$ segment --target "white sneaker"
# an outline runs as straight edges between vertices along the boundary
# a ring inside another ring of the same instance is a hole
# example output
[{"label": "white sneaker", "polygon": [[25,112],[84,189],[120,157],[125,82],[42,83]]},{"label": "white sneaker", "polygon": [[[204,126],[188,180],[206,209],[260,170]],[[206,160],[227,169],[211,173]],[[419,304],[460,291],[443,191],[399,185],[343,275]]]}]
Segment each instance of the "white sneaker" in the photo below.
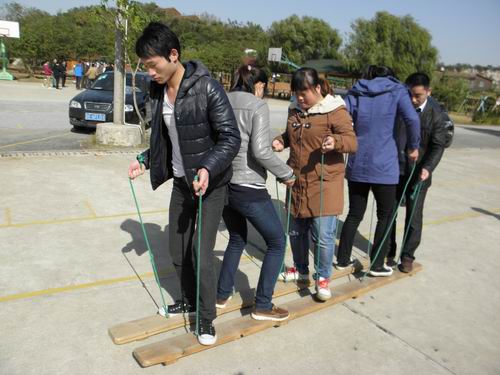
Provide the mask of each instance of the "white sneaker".
[{"label": "white sneaker", "polygon": [[372,269],[369,271],[369,275],[377,277],[387,277],[392,275],[393,273],[393,269],[384,265],[385,266],[376,269]]},{"label": "white sneaker", "polygon": [[217,336],[212,322],[201,319],[200,322],[199,330],[199,334],[197,338],[199,343],[203,345],[207,346],[215,344],[217,340]]},{"label": "white sneaker", "polygon": [[331,280],[321,277],[320,277],[318,282],[315,287],[316,289],[316,295],[318,299],[322,301],[326,301],[332,297],[332,295],[329,286],[329,281]]},{"label": "white sneaker", "polygon": [[216,302],[216,308],[222,309],[226,307],[227,303],[232,299],[232,295],[230,295],[227,299],[223,300],[224,299],[217,299]]},{"label": "white sneaker", "polygon": [[296,268],[294,267],[286,267],[285,265],[285,271],[280,273],[278,279],[285,282],[290,281],[294,281],[298,279],[299,275],[299,274]]},{"label": "white sneaker", "polygon": [[279,278],[279,280],[286,282],[294,281],[298,283],[304,284],[308,284],[310,283],[309,274],[303,274],[299,273],[295,267],[285,267],[285,272],[280,273]]}]

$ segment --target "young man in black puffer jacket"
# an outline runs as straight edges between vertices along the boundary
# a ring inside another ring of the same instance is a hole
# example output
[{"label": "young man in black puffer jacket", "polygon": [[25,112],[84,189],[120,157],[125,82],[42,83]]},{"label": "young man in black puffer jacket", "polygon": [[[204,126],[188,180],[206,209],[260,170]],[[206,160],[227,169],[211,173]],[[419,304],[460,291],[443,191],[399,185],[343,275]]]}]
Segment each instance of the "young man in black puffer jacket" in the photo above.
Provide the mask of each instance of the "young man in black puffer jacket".
[{"label": "young man in black puffer jacket", "polygon": [[[129,177],[135,178],[149,168],[153,191],[169,178],[174,179],[169,211],[169,248],[181,286],[182,298],[174,304],[168,306],[168,314],[172,315],[195,311],[196,301],[195,245],[197,240],[194,235],[198,196],[203,195],[202,232],[200,258],[200,323],[198,339],[202,345],[211,345],[215,343],[216,337],[213,321],[216,316],[216,276],[213,261],[213,253],[218,227],[226,200],[227,185],[232,175],[231,162],[240,149],[240,135],[233,111],[221,85],[209,75],[207,68],[197,61],[180,62],[181,49],[177,36],[166,26],[160,23],[150,23],[136,43],[136,53],[141,59],[153,81],[151,85],[151,102],[152,114],[150,148],[141,154],[129,167]],[[163,306],[159,313],[166,315]]]}]

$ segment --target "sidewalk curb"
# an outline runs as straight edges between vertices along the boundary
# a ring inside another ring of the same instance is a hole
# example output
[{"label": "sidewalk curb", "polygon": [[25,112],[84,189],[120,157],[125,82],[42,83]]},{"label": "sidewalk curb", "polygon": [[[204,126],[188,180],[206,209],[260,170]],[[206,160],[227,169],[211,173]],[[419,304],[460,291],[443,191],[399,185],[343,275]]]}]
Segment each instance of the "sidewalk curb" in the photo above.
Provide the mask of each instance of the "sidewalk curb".
[{"label": "sidewalk curb", "polygon": [[145,151],[142,149],[134,149],[130,150],[79,150],[57,151],[22,151],[4,152],[0,152],[0,159],[13,158],[22,158],[56,156],[100,156],[109,155],[132,154],[136,154]]}]

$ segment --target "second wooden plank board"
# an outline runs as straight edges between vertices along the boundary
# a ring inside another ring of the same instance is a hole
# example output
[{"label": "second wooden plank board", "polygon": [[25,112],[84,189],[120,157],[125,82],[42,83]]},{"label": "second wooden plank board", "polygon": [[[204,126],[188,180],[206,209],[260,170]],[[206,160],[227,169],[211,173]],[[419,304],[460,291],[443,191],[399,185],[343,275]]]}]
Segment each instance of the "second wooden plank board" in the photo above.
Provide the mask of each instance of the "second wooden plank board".
[{"label": "second wooden plank board", "polygon": [[[220,324],[216,326],[218,340],[214,346],[204,346],[199,344],[195,335],[191,333],[182,334],[178,336],[140,347],[133,351],[133,355],[142,367],[147,367],[158,364],[171,364],[183,357],[224,344],[280,324],[272,321],[257,321],[252,319],[249,314]],[[338,286],[332,289],[333,297],[328,301],[321,303],[316,301],[312,295],[296,299],[286,304],[291,317],[281,324],[332,305],[341,303],[349,299],[358,297],[380,287],[400,279],[405,278],[419,272],[422,268],[421,264],[415,263],[412,273],[403,273],[396,271],[389,277],[374,278],[366,277],[361,281],[357,279]]]},{"label": "second wooden plank board", "polygon": [[[109,334],[114,343],[118,345],[145,339],[151,336],[179,328],[189,324],[189,319],[182,316],[178,316],[166,318],[158,314],[119,324],[108,329]],[[218,309],[218,315],[238,310],[247,307],[252,306],[254,302],[254,290],[253,289],[235,294],[224,309]],[[343,270],[334,271],[331,279],[336,279],[344,277],[355,272],[358,272],[367,267],[368,263],[366,259],[356,260],[354,265]],[[280,297],[297,291],[306,287],[291,282],[285,283],[280,282],[275,286],[274,298]]]}]

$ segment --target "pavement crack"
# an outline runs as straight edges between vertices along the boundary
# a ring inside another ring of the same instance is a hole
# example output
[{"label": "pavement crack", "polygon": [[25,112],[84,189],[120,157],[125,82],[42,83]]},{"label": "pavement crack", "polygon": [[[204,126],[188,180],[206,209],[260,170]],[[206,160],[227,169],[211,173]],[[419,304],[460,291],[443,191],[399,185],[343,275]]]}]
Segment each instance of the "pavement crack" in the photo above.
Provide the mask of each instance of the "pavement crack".
[{"label": "pavement crack", "polygon": [[428,360],[434,363],[443,369],[451,374],[458,375],[447,367],[426,353],[410,343],[390,330],[384,327],[380,324],[367,315],[356,309],[348,305],[345,302],[341,304],[343,306],[353,313],[363,318],[376,327],[388,335],[398,340],[410,348],[417,352],[423,356]]}]

